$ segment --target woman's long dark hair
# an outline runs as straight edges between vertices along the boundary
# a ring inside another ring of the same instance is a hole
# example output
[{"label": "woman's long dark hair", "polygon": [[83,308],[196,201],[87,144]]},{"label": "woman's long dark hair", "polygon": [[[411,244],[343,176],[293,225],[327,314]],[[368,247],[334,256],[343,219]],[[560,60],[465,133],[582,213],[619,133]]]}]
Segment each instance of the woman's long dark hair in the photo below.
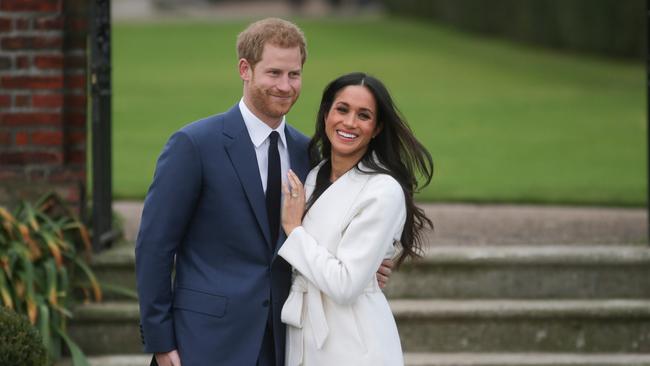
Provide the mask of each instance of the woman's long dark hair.
[{"label": "woman's long dark hair", "polygon": [[[408,257],[422,257],[422,230],[427,227],[434,228],[431,220],[425,215],[423,210],[415,205],[413,197],[414,192],[430,183],[433,175],[433,160],[426,148],[418,141],[395,105],[386,87],[377,79],[364,73],[355,72],[341,76],[328,84],[324,90],[317,118],[315,132],[309,144],[311,166],[315,166],[323,159],[329,159],[331,154],[331,144],[325,132],[325,120],[338,93],[347,86],[355,85],[367,88],[373,95],[377,105],[376,118],[377,127],[381,129],[378,135],[370,141],[368,149],[361,160],[371,171],[366,173],[383,173],[391,176],[398,181],[404,192],[406,204],[406,220],[400,241],[402,250],[396,261],[398,267]],[[330,184],[329,179],[331,168],[330,162],[326,161],[318,175],[316,186],[307,206],[309,208],[327,188]],[[418,172],[425,180],[419,187],[417,177]]]}]

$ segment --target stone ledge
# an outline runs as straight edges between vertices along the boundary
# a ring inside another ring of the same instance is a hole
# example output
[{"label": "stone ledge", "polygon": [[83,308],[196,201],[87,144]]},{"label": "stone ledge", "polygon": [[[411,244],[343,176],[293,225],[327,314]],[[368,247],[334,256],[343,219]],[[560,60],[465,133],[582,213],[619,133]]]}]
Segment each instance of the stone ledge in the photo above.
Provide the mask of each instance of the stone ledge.
[{"label": "stone ledge", "polygon": [[137,302],[127,301],[122,302],[118,301],[106,301],[108,302],[83,304],[76,307],[74,311],[74,318],[73,323],[84,323],[88,322],[99,323],[112,323],[118,321],[132,321],[139,322],[139,306]]},{"label": "stone ledge", "polygon": [[[650,354],[586,354],[518,353],[507,354],[479,353],[405,353],[405,366],[412,366],[650,366]],[[152,355],[111,355],[107,356],[89,357],[90,366],[139,366],[148,365]],[[55,366],[71,366],[70,360],[63,360]]]},{"label": "stone ledge", "polygon": [[[555,318],[575,317],[586,318],[645,318],[650,319],[650,300],[464,300],[414,300],[397,299],[388,301],[396,318],[400,319],[465,317],[472,318]],[[75,322],[98,321],[112,322],[118,320],[130,321],[139,319],[139,307],[137,302],[109,302],[84,304],[75,308]]]},{"label": "stone ledge", "polygon": [[444,319],[457,317],[470,318],[497,318],[501,319],[514,318],[525,318],[529,319],[542,318],[639,318],[650,319],[650,300],[425,300],[409,300],[397,299],[390,301],[390,306],[395,317],[399,319],[438,318]]},{"label": "stone ledge", "polygon": [[[650,264],[650,246],[598,245],[579,245],[573,246],[544,244],[539,246],[523,245],[493,246],[434,246],[426,248],[424,257],[413,264],[428,264],[432,265],[457,263],[506,264],[520,263],[551,264]],[[93,264],[102,266],[133,265],[135,261],[135,248],[133,242],[122,242],[117,244],[112,248],[93,257]],[[411,266],[410,262],[404,266]]]},{"label": "stone ledge", "polygon": [[509,354],[497,353],[405,353],[405,364],[409,366],[650,366],[650,354],[597,354],[535,353],[513,353]]},{"label": "stone ledge", "polygon": [[633,264],[650,264],[650,247],[643,246],[597,245],[572,246],[560,245],[543,245],[537,246],[525,245],[509,246],[434,246],[427,248],[425,256],[419,263],[428,265],[451,264],[568,264],[620,265]]}]

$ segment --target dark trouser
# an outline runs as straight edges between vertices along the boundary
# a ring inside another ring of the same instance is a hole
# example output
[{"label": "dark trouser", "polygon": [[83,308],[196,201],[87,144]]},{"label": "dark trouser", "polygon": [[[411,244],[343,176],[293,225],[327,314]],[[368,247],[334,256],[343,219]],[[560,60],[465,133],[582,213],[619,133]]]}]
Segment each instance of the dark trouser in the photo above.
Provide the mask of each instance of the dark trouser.
[{"label": "dark trouser", "polygon": [[269,306],[269,312],[267,322],[259,355],[258,357],[257,366],[276,366],[275,353],[275,346],[272,321],[272,315],[271,306]]}]

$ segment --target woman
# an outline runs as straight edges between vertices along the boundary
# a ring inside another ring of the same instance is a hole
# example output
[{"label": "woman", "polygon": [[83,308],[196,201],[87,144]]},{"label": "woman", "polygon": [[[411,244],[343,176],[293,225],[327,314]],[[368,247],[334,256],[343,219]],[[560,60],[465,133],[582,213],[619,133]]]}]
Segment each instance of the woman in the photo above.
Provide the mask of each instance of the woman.
[{"label": "woman", "polygon": [[387,301],[377,284],[374,272],[384,257],[392,257],[395,252],[394,244],[399,243],[402,250],[397,259],[397,266],[406,258],[420,255],[420,231],[432,223],[414,203],[413,192],[417,187],[416,172],[422,173],[428,185],[432,177],[433,165],[430,155],[416,139],[397,111],[387,90],[379,80],[362,73],[353,73],[339,77],[325,88],[318,115],[315,135],[311,140],[312,163],[322,160],[307,176],[304,188],[296,175],[290,172],[284,190],[282,226],[288,236],[278,253],[295,268],[291,291],[282,311],[282,319],[287,325],[287,366],[304,365],[403,365],[403,359],[397,328]]}]

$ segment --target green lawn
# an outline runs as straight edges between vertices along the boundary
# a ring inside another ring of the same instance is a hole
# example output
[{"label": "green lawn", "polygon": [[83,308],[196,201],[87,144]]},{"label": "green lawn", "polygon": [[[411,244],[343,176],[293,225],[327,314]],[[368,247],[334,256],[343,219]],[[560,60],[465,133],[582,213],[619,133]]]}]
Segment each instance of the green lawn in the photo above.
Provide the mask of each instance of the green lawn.
[{"label": "green lawn", "polygon": [[[566,54],[458,33],[432,24],[393,19],[381,20],[348,19],[343,21],[313,20],[297,21],[308,37],[309,55],[304,72],[302,96],[288,117],[289,121],[307,134],[311,134],[321,92],[326,83],[340,74],[352,71],[367,71],[385,81],[419,139],[431,150],[436,166],[435,181],[418,196],[420,200],[490,202],[523,202],[624,205],[643,205],[646,200],[646,118],[643,64]],[[114,24],[114,187],[116,198],[143,198],[148,188],[158,154],[171,133],[190,121],[226,110],[240,99],[242,87],[236,69],[235,37],[245,26],[244,22],[225,23]]]}]

